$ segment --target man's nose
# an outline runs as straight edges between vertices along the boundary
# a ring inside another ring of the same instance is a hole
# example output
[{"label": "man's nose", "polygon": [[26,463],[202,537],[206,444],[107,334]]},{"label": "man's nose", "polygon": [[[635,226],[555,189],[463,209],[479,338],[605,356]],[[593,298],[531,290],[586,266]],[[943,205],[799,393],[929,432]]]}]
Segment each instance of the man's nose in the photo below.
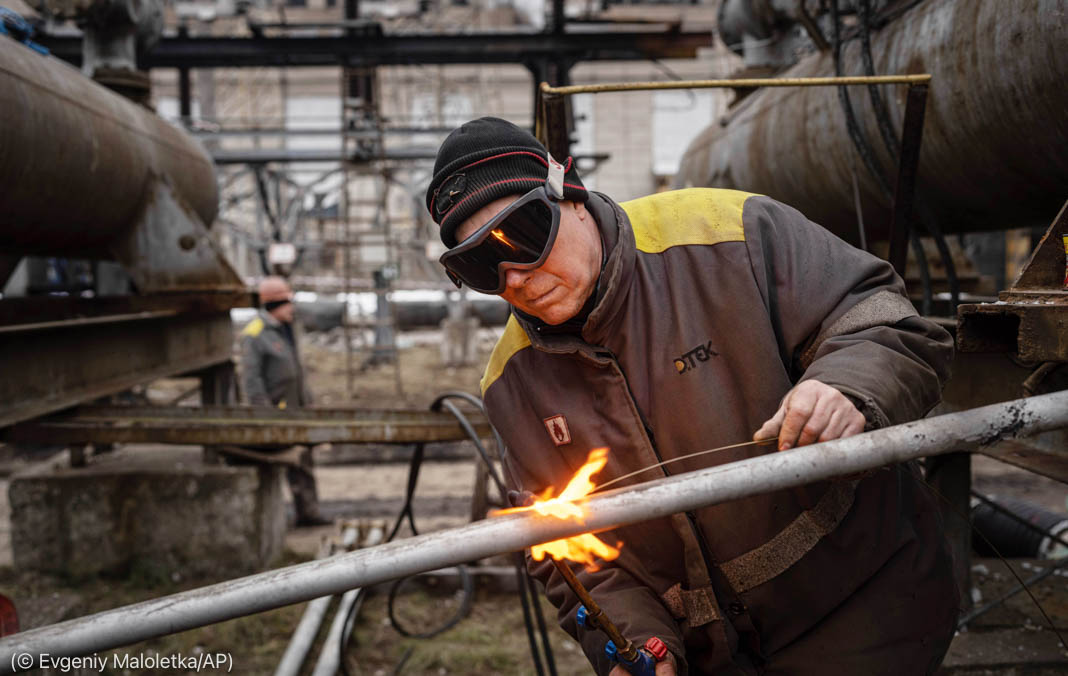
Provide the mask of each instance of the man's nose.
[{"label": "man's nose", "polygon": [[507,288],[517,289],[523,286],[533,272],[533,270],[516,269],[512,268],[505,271],[505,280]]}]

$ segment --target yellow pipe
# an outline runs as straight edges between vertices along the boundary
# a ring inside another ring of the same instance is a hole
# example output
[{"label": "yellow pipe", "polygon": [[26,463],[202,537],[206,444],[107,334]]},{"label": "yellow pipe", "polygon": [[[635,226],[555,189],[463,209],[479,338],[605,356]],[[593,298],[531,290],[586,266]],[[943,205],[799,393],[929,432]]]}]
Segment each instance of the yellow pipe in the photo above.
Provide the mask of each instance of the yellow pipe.
[{"label": "yellow pipe", "polygon": [[928,84],[931,80],[931,74],[915,74],[910,75],[857,76],[837,77],[728,79],[712,80],[670,81],[615,83],[552,87],[543,81],[540,86],[541,94],[549,96],[564,96],[582,93],[596,93],[626,91],[688,89],[715,88],[745,88],[811,86],[860,85],[877,84]]}]

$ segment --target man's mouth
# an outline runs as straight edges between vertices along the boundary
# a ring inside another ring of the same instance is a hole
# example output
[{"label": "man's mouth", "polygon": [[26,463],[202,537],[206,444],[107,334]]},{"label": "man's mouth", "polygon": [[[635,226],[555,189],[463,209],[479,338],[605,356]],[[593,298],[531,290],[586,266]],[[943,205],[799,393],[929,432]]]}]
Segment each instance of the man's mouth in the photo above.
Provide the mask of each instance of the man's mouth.
[{"label": "man's mouth", "polygon": [[556,287],[554,286],[544,293],[532,298],[527,301],[530,306],[535,306],[541,303],[546,300],[548,296],[552,294]]}]

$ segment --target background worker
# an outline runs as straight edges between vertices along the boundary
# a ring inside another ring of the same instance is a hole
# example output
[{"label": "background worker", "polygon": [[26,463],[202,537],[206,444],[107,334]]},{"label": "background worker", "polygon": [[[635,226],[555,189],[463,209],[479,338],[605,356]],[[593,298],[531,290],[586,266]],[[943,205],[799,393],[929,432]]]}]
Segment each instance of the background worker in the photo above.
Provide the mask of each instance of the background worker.
[{"label": "background worker", "polygon": [[[916,315],[890,265],[841,241],[781,202],[737,191],[698,189],[662,193],[621,204],[583,187],[570,157],[559,166],[531,134],[503,120],[484,118],[462,125],[442,143],[425,200],[448,251],[440,258],[452,280],[481,292],[500,294],[514,310],[481,381],[488,415],[508,446],[507,471],[519,489],[561,488],[597,446],[611,449],[599,482],[703,450],[760,438],[779,438],[777,444],[752,445],[683,460],[643,472],[623,485],[850,435],[923,416],[939,401],[953,342],[944,330]],[[751,497],[603,533],[606,542],[623,541],[621,556],[592,573],[573,566],[582,582],[627,638],[640,645],[654,635],[668,645],[671,658],[657,664],[657,674],[924,674],[937,668],[952,637],[959,602],[937,508],[912,464]],[[604,655],[605,635],[575,624],[577,600],[547,560],[530,566],[558,610],[560,625],[579,641],[598,674],[625,674]]]},{"label": "background worker", "polygon": [[[293,325],[295,310],[289,285],[282,277],[271,276],[263,279],[258,286],[260,309],[257,315],[241,332],[242,389],[248,404],[254,406],[271,406],[283,409],[310,405],[311,397],[306,385]],[[320,525],[331,523],[320,512],[315,480],[311,469],[313,464],[311,447],[304,447],[299,459],[300,465],[287,464],[287,479],[293,495],[297,526]],[[255,450],[282,450],[260,447]]]}]

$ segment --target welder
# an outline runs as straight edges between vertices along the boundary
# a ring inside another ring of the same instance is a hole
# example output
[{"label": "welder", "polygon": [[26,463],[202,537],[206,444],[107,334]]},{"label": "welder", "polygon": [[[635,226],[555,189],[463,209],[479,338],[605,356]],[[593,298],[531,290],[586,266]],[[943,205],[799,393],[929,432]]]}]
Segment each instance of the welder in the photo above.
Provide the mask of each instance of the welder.
[{"label": "welder", "polygon": [[[246,325],[241,334],[241,355],[242,391],[247,404],[254,406],[269,406],[283,409],[304,407],[311,404],[311,395],[307,387],[294,327],[295,309],[292,290],[283,277],[269,276],[262,279],[258,285],[258,298],[261,306],[256,316]],[[312,447],[301,447],[298,464],[287,464],[286,475],[293,497],[297,526],[325,525],[331,522],[321,514],[313,468]],[[262,452],[285,450],[289,446],[259,446],[252,450]]]},{"label": "welder", "polygon": [[[918,316],[904,294],[903,283],[887,263],[836,238],[792,208],[765,196],[718,189],[689,189],[651,195],[621,204],[583,187],[572,158],[552,158],[530,133],[504,120],[481,117],[453,130],[439,150],[425,202],[448,249],[440,260],[453,283],[508,300],[513,312],[481,380],[488,415],[508,445],[507,471],[516,488],[534,491],[563,486],[595,447],[611,448],[601,481],[653,466],[619,486],[823,441],[921,417],[939,401],[953,342],[942,328]],[[626,638],[639,646],[655,636],[669,648],[655,674],[925,674],[937,669],[952,636],[959,603],[937,505],[913,465],[900,465],[853,477],[755,496],[602,533],[605,542],[623,542],[621,556],[593,573],[574,566],[577,577]],[[527,563],[546,588],[563,628],[577,638],[598,674],[626,674],[605,652],[605,634],[576,624],[578,601],[549,561]],[[663,461],[754,439],[778,439],[658,466]]]}]

